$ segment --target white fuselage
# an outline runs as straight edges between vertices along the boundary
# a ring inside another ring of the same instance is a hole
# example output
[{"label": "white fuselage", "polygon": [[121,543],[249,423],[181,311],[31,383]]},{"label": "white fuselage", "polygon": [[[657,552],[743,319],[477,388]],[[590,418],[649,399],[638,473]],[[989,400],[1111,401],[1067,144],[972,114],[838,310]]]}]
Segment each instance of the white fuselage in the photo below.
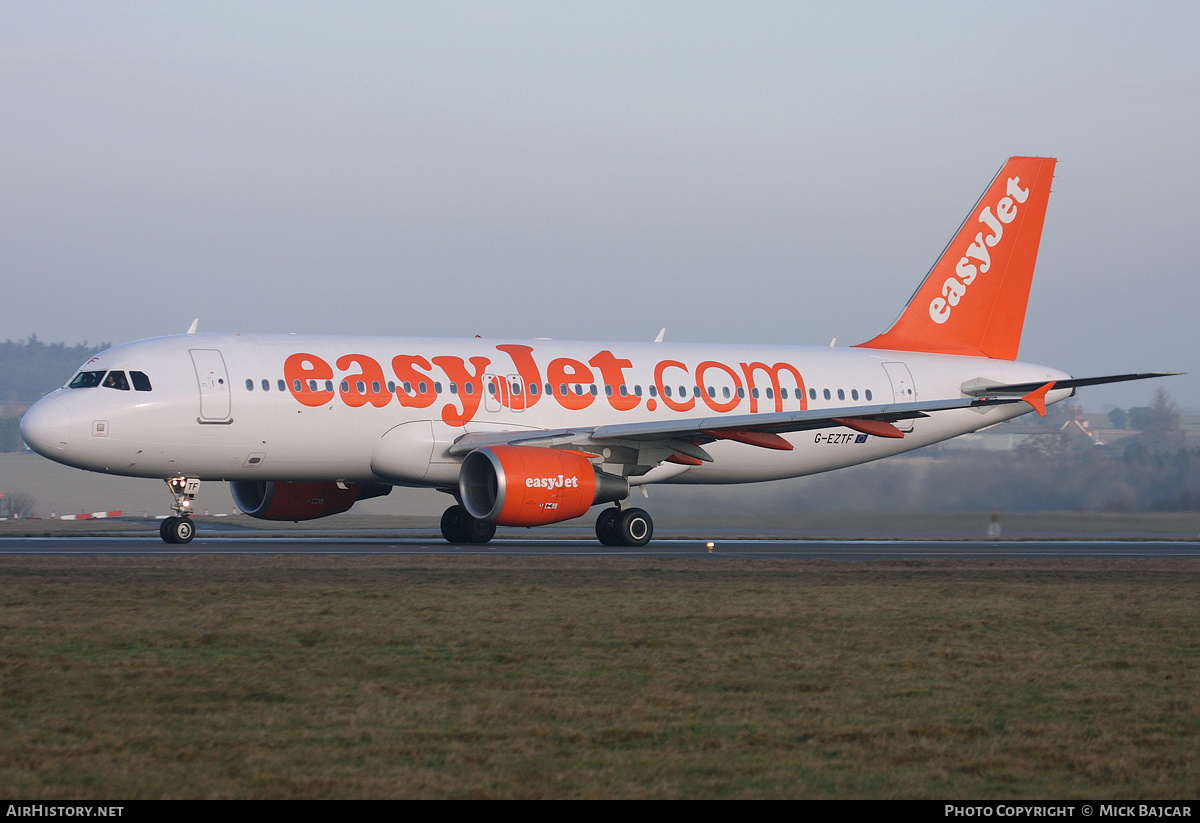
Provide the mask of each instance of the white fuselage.
[{"label": "white fuselage", "polygon": [[[81,371],[143,373],[151,389],[107,387],[63,388],[40,400],[26,415],[21,431],[32,448],[51,459],[80,468],[122,475],[159,478],[374,481],[411,485],[454,486],[462,458],[447,451],[461,434],[522,429],[583,429],[612,424],[962,398],[962,385],[977,378],[1006,384],[1067,379],[1066,373],[1045,367],[998,359],[852,348],[777,347],[280,335],[190,334],[139,341],[108,349],[83,366]],[[775,450],[724,440],[706,446],[714,461],[693,467],[666,463],[628,482],[741,483],[801,476],[874,460],[968,433],[1032,410],[1026,403],[941,411],[899,425],[909,431],[899,440],[838,427],[782,434],[794,450]],[[1047,403],[1070,397],[1070,389],[1051,390]]]}]

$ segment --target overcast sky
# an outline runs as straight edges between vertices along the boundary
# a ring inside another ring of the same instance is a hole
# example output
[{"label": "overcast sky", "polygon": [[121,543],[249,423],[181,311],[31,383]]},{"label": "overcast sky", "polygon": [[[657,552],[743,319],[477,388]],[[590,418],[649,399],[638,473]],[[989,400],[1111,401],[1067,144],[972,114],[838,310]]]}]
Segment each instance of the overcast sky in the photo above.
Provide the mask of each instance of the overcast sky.
[{"label": "overcast sky", "polygon": [[[181,332],[199,315],[201,330],[650,340],[666,325],[668,340],[849,345],[888,327],[997,169],[1012,154],[1059,157],[1020,358],[1087,375],[1158,369],[1191,372],[1162,383],[1183,406],[1199,407],[1200,3],[399,3],[0,2],[0,338],[99,343]],[[1145,404],[1152,388],[1137,384],[1081,392],[1085,406]]]}]

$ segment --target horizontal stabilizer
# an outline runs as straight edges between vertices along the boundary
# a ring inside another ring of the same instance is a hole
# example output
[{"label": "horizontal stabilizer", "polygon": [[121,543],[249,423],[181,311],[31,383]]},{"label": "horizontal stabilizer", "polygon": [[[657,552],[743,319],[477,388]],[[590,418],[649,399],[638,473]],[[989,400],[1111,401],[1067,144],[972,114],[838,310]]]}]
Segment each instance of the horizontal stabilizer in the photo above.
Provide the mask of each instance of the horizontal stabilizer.
[{"label": "horizontal stabilizer", "polygon": [[[1011,384],[994,383],[983,379],[977,379],[963,384],[961,389],[964,394],[975,397],[1024,396],[1041,388],[1048,381],[1039,381]],[[1075,388],[1138,380],[1174,376],[1181,373],[1159,372],[1115,375],[1084,378],[1075,378],[1053,381],[1053,389]]]}]

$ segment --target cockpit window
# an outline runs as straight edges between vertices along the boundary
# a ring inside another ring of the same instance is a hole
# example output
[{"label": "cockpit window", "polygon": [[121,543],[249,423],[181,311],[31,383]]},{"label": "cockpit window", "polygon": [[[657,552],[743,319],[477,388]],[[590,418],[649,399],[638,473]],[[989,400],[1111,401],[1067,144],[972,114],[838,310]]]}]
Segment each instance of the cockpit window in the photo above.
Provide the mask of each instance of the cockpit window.
[{"label": "cockpit window", "polygon": [[152,389],[150,381],[148,377],[145,373],[138,371],[130,371],[130,377],[132,380],[133,386],[136,391],[151,391]]},{"label": "cockpit window", "polygon": [[100,385],[105,374],[105,371],[81,371],[68,383],[68,388],[87,388],[96,387]]},{"label": "cockpit window", "polygon": [[123,391],[128,391],[130,388],[128,381],[124,372],[115,370],[109,372],[102,385],[107,388],[117,389]]}]

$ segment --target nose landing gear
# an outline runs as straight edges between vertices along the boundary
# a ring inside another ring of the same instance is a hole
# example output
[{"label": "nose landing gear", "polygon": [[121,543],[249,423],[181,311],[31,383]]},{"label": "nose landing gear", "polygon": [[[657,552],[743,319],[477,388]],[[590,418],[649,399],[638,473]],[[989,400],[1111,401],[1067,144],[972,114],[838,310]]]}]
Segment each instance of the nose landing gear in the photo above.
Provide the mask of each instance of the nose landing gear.
[{"label": "nose landing gear", "polygon": [[195,527],[190,518],[192,505],[201,480],[194,478],[175,477],[166,480],[168,487],[175,499],[172,509],[177,513],[165,519],[160,526],[160,536],[167,544],[187,544],[195,537]]}]

